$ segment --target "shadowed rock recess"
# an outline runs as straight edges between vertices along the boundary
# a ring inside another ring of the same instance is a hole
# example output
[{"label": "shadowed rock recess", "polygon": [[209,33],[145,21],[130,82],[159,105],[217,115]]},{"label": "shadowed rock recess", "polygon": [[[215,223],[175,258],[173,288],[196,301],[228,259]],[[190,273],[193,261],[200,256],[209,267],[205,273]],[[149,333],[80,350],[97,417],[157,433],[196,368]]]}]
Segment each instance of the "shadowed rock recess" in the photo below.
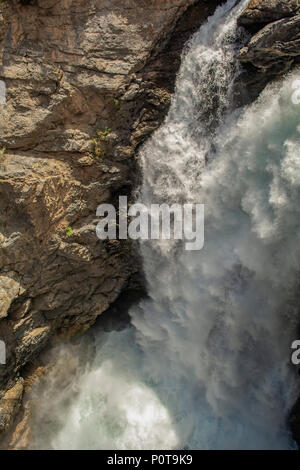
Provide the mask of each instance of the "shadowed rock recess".
[{"label": "shadowed rock recess", "polygon": [[[6,431],[21,405],[24,388],[25,369],[50,342],[80,334],[95,322],[97,316],[107,310],[125,290],[136,289],[141,283],[139,260],[134,246],[128,241],[102,242],[96,238],[96,207],[102,203],[116,203],[119,195],[127,195],[132,200],[139,181],[139,169],[136,156],[138,148],[161,123],[168,109],[184,44],[222,0],[82,0],[7,0],[0,4],[0,80],[5,83],[5,101],[0,108],[0,338],[6,341],[7,363],[0,366],[0,431]],[[257,96],[266,84],[299,64],[300,0],[253,0],[238,21],[252,34],[249,42],[238,54],[244,68],[235,85],[238,102],[248,102]]]},{"label": "shadowed rock recess", "polygon": [[270,81],[282,76],[294,67],[300,64],[300,0],[251,0],[248,7],[239,19],[239,24],[246,27],[250,31],[255,33],[249,42],[240,52],[238,58],[245,67],[245,71],[239,78],[237,82],[237,89],[241,89],[242,101],[250,101],[255,98]]}]

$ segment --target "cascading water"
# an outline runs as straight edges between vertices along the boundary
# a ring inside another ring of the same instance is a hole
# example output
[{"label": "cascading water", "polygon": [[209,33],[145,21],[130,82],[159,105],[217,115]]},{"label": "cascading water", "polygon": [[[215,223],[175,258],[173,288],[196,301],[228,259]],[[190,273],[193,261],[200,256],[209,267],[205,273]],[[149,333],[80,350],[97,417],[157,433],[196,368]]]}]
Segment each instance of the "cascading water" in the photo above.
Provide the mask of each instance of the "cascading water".
[{"label": "cascading water", "polygon": [[76,394],[68,408],[59,405],[70,390],[55,394],[55,405],[51,407],[52,419],[62,423],[51,437],[39,433],[36,447],[96,449],[264,449],[294,448],[285,421],[293,399],[295,376],[289,362],[290,347],[297,324],[297,293],[300,264],[300,164],[297,152],[300,142],[300,108],[291,101],[293,75],[268,87],[254,104],[241,110],[231,109],[232,81],[239,71],[235,58],[236,46],[245,39],[245,32],[236,26],[236,18],[248,2],[229,0],[194,36],[186,48],[169,114],[164,124],[142,148],[141,159],[144,177],[139,199],[146,205],[154,203],[205,203],[205,247],[199,252],[189,252],[176,242],[158,241],[142,242],[141,249],[150,298],[131,309],[132,326],[121,332],[107,333],[98,340],[96,357],[91,367],[75,380]]}]

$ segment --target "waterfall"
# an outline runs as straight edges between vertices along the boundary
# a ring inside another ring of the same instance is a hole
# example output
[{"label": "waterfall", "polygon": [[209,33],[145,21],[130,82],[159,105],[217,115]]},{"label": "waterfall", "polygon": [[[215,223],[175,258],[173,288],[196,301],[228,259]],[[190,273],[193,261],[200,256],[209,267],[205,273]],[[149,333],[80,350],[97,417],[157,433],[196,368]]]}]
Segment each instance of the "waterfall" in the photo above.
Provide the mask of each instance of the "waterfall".
[{"label": "waterfall", "polygon": [[229,0],[207,21],[186,46],[170,110],[165,122],[139,152],[144,176],[139,198],[146,206],[155,203],[205,203],[205,244],[203,250],[196,252],[185,251],[182,243],[157,240],[140,244],[149,296],[130,311],[132,326],[121,332],[112,332],[97,340],[97,353],[94,363],[77,380],[77,393],[68,409],[59,408],[61,426],[51,439],[51,448],[146,449],[282,449],[293,448],[286,422],[288,412],[294,398],[295,372],[290,364],[290,348],[297,326],[297,293],[300,263],[300,164],[297,149],[300,139],[300,107],[292,103],[294,73],[268,86],[254,104],[241,109],[234,109],[232,101],[232,84],[240,70],[235,58],[236,52],[246,38],[246,32],[237,26],[236,19],[248,2]]}]

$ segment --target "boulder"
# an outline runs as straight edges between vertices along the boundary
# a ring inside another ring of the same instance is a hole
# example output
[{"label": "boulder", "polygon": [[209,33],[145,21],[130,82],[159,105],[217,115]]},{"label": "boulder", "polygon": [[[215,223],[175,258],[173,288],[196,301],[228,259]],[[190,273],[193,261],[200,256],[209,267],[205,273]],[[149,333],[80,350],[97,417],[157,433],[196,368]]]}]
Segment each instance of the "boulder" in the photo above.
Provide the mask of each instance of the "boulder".
[{"label": "boulder", "polygon": [[262,23],[268,23],[287,17],[291,17],[299,13],[300,13],[300,5],[299,0],[251,0],[251,1],[247,9],[243,12],[238,21],[242,25],[250,25]]}]

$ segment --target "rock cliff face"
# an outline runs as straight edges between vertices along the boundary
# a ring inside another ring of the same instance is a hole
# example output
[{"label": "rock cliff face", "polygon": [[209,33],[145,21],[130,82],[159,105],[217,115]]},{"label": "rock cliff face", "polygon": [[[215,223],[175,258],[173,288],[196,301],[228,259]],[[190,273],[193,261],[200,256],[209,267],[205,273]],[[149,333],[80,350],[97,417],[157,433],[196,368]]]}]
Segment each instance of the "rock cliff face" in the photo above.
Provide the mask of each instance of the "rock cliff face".
[{"label": "rock cliff face", "polygon": [[267,83],[281,76],[300,63],[300,0],[252,0],[247,8],[239,19],[239,23],[255,33],[247,45],[240,51],[239,58],[245,68],[245,72],[241,75],[239,84],[243,90],[242,94],[250,100],[257,96]]},{"label": "rock cliff face", "polygon": [[1,82],[0,127],[0,338],[6,342],[7,364],[0,366],[0,431],[7,428],[19,406],[22,397],[24,368],[52,338],[79,334],[90,326],[99,314],[106,310],[124,289],[131,285],[139,266],[129,241],[100,242],[95,235],[96,207],[102,203],[117,203],[119,194],[131,197],[138,180],[136,150],[148,135],[159,126],[168,108],[183,45],[190,35],[214,10],[219,1],[166,0],[7,0],[0,4],[0,78]]},{"label": "rock cliff face", "polygon": [[[243,102],[250,101],[257,96],[267,83],[280,77],[300,64],[300,0],[251,0],[248,7],[239,18],[239,23],[254,33],[246,46],[240,52],[238,57],[243,64],[245,69],[239,78],[237,85],[239,99]],[[300,397],[292,409],[289,418],[289,423],[293,438],[300,448]]]}]

